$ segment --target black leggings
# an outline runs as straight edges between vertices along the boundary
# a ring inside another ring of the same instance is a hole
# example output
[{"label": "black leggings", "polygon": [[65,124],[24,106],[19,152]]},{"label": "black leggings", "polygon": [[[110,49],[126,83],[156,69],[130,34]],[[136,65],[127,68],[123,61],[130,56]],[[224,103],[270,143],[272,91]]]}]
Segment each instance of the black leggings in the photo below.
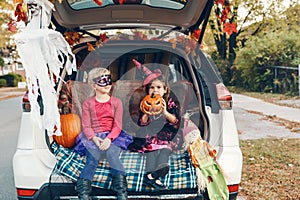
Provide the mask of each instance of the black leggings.
[{"label": "black leggings", "polygon": [[153,178],[158,179],[156,178],[164,176],[168,173],[169,169],[169,159],[171,152],[171,150],[169,149],[160,149],[158,150],[146,153],[146,165],[145,169],[147,174],[151,173]]}]

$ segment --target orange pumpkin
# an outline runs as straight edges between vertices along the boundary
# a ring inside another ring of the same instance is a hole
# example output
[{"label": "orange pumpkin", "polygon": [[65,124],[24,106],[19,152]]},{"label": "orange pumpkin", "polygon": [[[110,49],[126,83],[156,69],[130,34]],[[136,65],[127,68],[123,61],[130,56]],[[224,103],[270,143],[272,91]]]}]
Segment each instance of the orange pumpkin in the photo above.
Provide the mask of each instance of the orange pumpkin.
[{"label": "orange pumpkin", "polygon": [[140,108],[143,113],[150,115],[157,115],[161,113],[163,109],[162,107],[163,103],[163,101],[160,95],[152,93],[144,97],[140,104]]},{"label": "orange pumpkin", "polygon": [[74,146],[76,142],[76,138],[81,131],[81,122],[80,118],[77,114],[71,113],[67,114],[61,114],[60,116],[61,128],[62,136],[53,136],[54,141],[59,144],[63,146],[63,147],[70,148]]}]

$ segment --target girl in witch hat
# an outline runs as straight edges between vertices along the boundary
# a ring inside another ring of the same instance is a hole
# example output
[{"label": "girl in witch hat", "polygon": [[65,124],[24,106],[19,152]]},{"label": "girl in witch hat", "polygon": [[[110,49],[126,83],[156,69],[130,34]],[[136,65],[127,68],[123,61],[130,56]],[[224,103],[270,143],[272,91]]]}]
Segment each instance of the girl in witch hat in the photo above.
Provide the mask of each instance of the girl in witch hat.
[{"label": "girl in witch hat", "polygon": [[[174,136],[176,135],[180,125],[179,108],[170,96],[170,90],[165,81],[161,72],[158,68],[152,72],[146,67],[133,59],[135,66],[143,72],[146,76],[143,82],[144,87],[148,97],[145,97],[140,104],[140,115],[138,120],[138,124],[141,128],[137,131],[137,136],[129,147],[129,149],[141,152],[146,153],[146,164],[145,168],[146,172],[144,180],[147,185],[159,190],[163,190],[167,189],[160,179],[160,178],[165,176],[169,170],[169,157],[174,147],[176,147],[177,143],[173,141]],[[156,107],[160,102],[162,107]]]}]

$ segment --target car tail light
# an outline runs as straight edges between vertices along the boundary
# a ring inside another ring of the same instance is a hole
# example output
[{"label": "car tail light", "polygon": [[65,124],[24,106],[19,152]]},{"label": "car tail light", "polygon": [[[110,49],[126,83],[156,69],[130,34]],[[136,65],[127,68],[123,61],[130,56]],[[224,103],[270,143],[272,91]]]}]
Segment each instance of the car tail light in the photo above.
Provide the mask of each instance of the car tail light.
[{"label": "car tail light", "polygon": [[[31,106],[30,104],[28,91],[27,90],[23,97],[22,102],[23,113],[24,112],[30,112],[31,110]],[[40,94],[40,90],[39,93],[39,94],[37,98],[37,101],[40,107],[40,115],[43,115],[44,113],[43,99],[42,98]]]},{"label": "car tail light", "polygon": [[233,193],[238,192],[239,188],[239,184],[235,184],[237,185],[228,185],[228,189],[230,193]]},{"label": "car tail light", "polygon": [[229,91],[223,83],[220,83],[216,85],[216,88],[218,100],[220,105],[223,110],[231,110],[232,108],[232,97]]},{"label": "car tail light", "polygon": [[38,190],[30,189],[21,189],[17,188],[17,195],[20,196],[28,196],[26,197],[33,196],[37,191]]},{"label": "car tail light", "polygon": [[31,110],[31,106],[29,101],[28,92],[28,90],[24,95],[22,100],[22,104],[23,112],[30,112]]}]

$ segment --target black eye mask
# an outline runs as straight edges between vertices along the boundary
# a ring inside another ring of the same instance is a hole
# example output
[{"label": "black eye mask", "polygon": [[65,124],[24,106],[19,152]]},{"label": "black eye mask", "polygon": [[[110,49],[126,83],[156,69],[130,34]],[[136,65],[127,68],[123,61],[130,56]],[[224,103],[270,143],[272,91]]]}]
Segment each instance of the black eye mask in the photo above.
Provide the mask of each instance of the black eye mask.
[{"label": "black eye mask", "polygon": [[111,75],[103,75],[99,77],[98,77],[94,79],[93,78],[94,83],[101,87],[104,87],[108,85],[112,85],[112,82]]}]

